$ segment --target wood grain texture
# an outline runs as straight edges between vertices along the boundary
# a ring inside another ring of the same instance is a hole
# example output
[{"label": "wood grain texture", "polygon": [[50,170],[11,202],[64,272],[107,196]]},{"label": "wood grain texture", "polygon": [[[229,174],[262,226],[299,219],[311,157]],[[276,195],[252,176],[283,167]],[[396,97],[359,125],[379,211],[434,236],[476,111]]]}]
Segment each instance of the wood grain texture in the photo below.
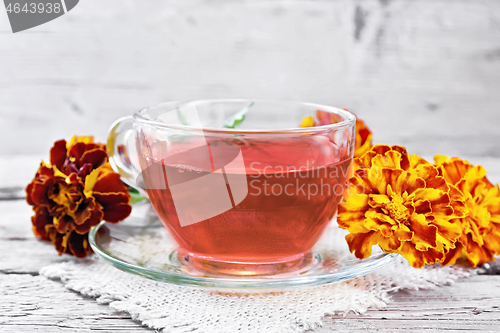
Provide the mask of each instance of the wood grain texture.
[{"label": "wood grain texture", "polygon": [[498,126],[500,119],[500,2],[496,0],[432,0],[246,1],[107,0],[105,7],[99,0],[83,0],[67,15],[44,25],[12,35],[5,13],[0,10],[0,139],[0,154],[43,153],[55,139],[70,137],[73,133],[93,134],[103,141],[110,124],[120,116],[127,115],[145,106],[168,100],[231,97],[239,97],[304,100],[346,107],[360,115],[375,132],[375,142],[406,145],[413,153],[445,153],[455,155],[500,156]]},{"label": "wood grain texture", "polygon": [[[148,331],[132,320],[129,315],[111,310],[108,306],[96,304],[95,300],[67,290],[60,282],[48,280],[38,275],[39,269],[52,263],[70,260],[79,260],[66,256],[58,256],[50,243],[36,240],[31,231],[31,208],[22,200],[0,200],[0,332],[34,331],[47,332],[69,331],[74,332],[112,331],[125,332]],[[313,331],[318,332],[420,332],[498,332],[500,322],[500,261],[491,263],[488,273],[498,275],[480,275],[459,281],[455,284],[432,290],[406,291],[395,293],[392,301],[386,308],[379,310],[370,310],[362,315],[332,316],[324,317],[325,325]],[[0,166],[8,165],[10,172],[3,172],[0,168],[0,184],[23,186],[32,179],[39,162],[39,155],[0,156]],[[500,182],[500,158],[469,157],[470,162],[482,164],[488,171],[488,176],[492,182]]]},{"label": "wood grain texture", "polygon": [[0,331],[5,332],[59,332],[63,331],[80,332],[90,332],[94,331],[109,332],[113,331],[124,332],[137,332],[150,330],[131,320],[128,314],[115,311],[104,305],[99,305],[95,301],[68,290],[59,282],[52,281],[40,276],[34,276],[23,274],[0,274]]},{"label": "wood grain texture", "polygon": [[[0,177],[0,188],[22,189],[33,177],[41,158],[47,160],[48,150],[55,140],[77,134],[93,134],[102,142],[112,121],[145,106],[168,100],[232,97],[302,100],[346,107],[363,118],[375,134],[375,143],[404,144],[410,151],[430,157],[438,153],[467,157],[472,163],[484,165],[492,182],[500,182],[500,131],[500,0],[360,0],[316,1],[308,0],[244,1],[107,0],[105,7],[101,0],[83,0],[67,15],[41,26],[12,35],[5,12],[0,8]],[[36,331],[47,332],[148,331],[125,315],[64,288],[62,284],[38,276],[39,269],[49,264],[71,259],[67,256],[59,257],[50,244],[36,240],[31,232],[30,209],[22,200],[0,200],[0,332]],[[481,275],[432,291],[399,292],[393,296],[394,302],[382,310],[371,310],[362,316],[328,317],[319,332],[391,332],[468,331],[497,332],[500,325],[500,275]],[[500,272],[496,261],[489,273]]]},{"label": "wood grain texture", "polygon": [[421,331],[430,332],[475,332],[497,332],[500,325],[500,276],[476,276],[449,286],[439,288],[435,290],[405,291],[394,294],[392,303],[382,310],[370,310],[365,315],[331,316],[325,319],[326,325],[317,332],[329,332],[333,331],[354,332],[368,331],[417,332]]}]

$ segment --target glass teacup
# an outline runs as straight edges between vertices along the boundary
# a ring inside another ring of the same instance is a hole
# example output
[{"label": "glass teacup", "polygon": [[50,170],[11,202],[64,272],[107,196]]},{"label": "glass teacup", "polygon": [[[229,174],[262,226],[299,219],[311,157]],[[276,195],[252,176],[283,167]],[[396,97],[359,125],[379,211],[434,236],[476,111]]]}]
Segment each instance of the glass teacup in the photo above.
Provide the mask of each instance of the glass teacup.
[{"label": "glass teacup", "polygon": [[[355,117],[349,112],[329,106],[294,102],[235,100],[201,100],[186,102],[172,102],[146,108],[129,117],[118,120],[111,128],[108,140],[108,151],[113,168],[122,175],[124,181],[146,194],[161,221],[179,245],[179,256],[193,268],[224,274],[251,275],[262,275],[298,269],[306,265],[312,248],[336,213],[337,204],[341,201],[354,149]],[[316,127],[298,127],[304,116],[313,116],[320,111],[323,118]],[[323,122],[325,114],[329,121]]]}]

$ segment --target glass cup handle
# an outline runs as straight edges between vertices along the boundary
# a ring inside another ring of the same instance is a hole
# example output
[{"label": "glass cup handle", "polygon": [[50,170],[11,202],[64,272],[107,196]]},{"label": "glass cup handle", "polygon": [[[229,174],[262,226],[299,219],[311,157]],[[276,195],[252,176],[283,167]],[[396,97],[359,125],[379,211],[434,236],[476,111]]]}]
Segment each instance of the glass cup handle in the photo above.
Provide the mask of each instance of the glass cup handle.
[{"label": "glass cup handle", "polygon": [[136,165],[138,165],[137,151],[136,151],[135,147],[130,147],[135,141],[132,116],[128,116],[119,119],[112,124],[109,131],[107,143],[107,151],[110,164],[114,171],[120,174],[123,182],[139,191],[142,195],[147,196],[146,191],[137,184],[137,180],[141,173],[141,171],[134,165],[133,161],[136,161]]}]

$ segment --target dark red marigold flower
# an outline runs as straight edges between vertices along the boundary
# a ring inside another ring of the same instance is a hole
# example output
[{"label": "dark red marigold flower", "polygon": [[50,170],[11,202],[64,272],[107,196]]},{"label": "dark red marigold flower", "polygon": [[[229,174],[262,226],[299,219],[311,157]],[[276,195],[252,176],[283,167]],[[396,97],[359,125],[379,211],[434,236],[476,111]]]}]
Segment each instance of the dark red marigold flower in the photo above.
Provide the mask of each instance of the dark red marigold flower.
[{"label": "dark red marigold flower", "polygon": [[32,206],[35,214],[32,218],[33,231],[37,237],[53,242],[59,254],[66,253],[81,258],[92,252],[87,239],[90,228],[98,224],[101,220],[116,223],[126,218],[131,213],[130,198],[127,187],[120,179],[120,175],[114,172],[109,165],[105,145],[94,143],[92,137],[78,137],[74,136],[68,145],[65,140],[56,141],[50,152],[50,166],[42,162],[33,180],[26,188],[27,195],[26,200]]}]

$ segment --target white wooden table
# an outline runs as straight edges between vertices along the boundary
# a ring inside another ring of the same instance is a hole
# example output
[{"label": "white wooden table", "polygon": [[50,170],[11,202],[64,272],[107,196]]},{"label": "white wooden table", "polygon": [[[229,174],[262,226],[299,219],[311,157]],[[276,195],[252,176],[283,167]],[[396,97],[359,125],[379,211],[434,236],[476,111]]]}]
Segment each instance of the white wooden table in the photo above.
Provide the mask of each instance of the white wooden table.
[{"label": "white wooden table", "polygon": [[[135,332],[148,330],[132,320],[128,314],[115,311],[104,305],[99,305],[92,299],[68,290],[59,282],[49,280],[39,275],[39,269],[50,264],[74,259],[68,256],[58,256],[50,243],[36,240],[31,230],[31,209],[23,199],[5,200],[0,200],[0,332],[36,331],[47,332],[69,331],[76,332],[105,331]],[[376,331],[433,331],[460,332],[467,331],[498,332],[500,328],[500,275],[478,275],[438,289],[394,293],[392,302],[384,310],[370,310],[362,315],[351,314],[346,317],[338,316],[325,318],[326,326],[317,330],[318,332],[343,331],[355,332]],[[5,198],[7,188],[23,186],[31,180],[38,166],[40,156],[21,156],[0,156],[0,189]],[[489,172],[491,180],[496,182],[500,181],[500,158],[477,158],[470,158],[470,162],[483,164]],[[488,273],[493,274],[500,274],[500,264],[493,263]]]},{"label": "white wooden table", "polygon": [[[145,106],[169,100],[235,97],[302,100],[346,107],[367,121],[378,143],[403,144],[413,153],[430,154],[442,153],[470,157],[471,162],[484,164],[494,182],[500,182],[500,111],[500,1],[496,0],[286,0],[264,1],[205,0],[187,1],[161,0],[106,0],[84,0],[63,17],[24,32],[12,35],[6,13],[0,7],[0,189],[24,186],[31,180],[42,156],[46,161],[51,142],[74,135],[96,135],[99,140],[105,139],[107,129],[114,120]],[[69,259],[57,255],[51,245],[36,240],[31,232],[30,207],[22,200],[0,200],[0,332],[37,331],[148,331],[125,315],[64,288],[62,284],[37,276],[40,267]],[[330,318],[332,325],[317,331],[443,331],[500,331],[500,275],[480,275],[437,290],[395,294],[393,303],[383,310],[372,310],[361,316]]]}]

